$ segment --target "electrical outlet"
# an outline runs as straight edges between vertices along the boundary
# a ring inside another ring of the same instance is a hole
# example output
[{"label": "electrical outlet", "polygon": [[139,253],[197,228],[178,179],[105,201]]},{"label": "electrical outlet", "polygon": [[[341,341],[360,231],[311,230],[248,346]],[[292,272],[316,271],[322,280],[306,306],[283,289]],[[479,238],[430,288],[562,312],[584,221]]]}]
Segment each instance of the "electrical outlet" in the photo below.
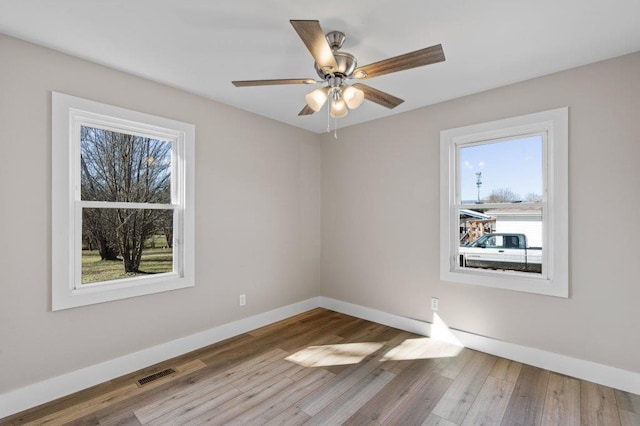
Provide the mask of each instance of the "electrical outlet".
[{"label": "electrical outlet", "polygon": [[439,299],[437,298],[433,298],[432,296],[431,303],[431,310],[434,311],[438,311],[439,307]]},{"label": "electrical outlet", "polygon": [[239,306],[245,306],[246,304],[246,296],[245,294],[241,294],[239,297]]}]

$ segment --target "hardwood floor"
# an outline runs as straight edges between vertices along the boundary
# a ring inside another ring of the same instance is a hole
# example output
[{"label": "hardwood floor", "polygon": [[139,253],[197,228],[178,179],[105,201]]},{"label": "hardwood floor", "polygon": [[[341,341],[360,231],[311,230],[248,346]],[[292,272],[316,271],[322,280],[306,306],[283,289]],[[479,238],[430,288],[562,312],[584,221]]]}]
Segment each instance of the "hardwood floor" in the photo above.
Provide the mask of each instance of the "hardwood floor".
[{"label": "hardwood floor", "polygon": [[[316,424],[321,425],[508,425],[640,425],[640,396],[594,384],[472,350],[455,346],[335,312],[317,309],[202,349],[1,420],[0,424],[155,425],[207,424],[270,425]],[[139,387],[137,380],[165,368],[173,368],[176,372]]]}]

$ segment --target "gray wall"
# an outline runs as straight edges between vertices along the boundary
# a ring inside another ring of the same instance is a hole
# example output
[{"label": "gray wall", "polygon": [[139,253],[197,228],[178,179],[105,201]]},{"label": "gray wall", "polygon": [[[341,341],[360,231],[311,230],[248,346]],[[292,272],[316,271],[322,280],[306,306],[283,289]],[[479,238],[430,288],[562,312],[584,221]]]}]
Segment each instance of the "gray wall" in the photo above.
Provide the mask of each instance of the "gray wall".
[{"label": "gray wall", "polygon": [[[322,148],[322,295],[412,318],[431,321],[430,297],[440,297],[440,316],[450,327],[640,373],[640,315],[637,310],[640,297],[637,215],[640,209],[640,53],[635,54],[462,98],[342,130],[338,141],[326,136]],[[570,299],[566,299],[443,282],[439,280],[439,134],[441,130],[565,106],[569,106],[569,217]]]},{"label": "gray wall", "polygon": [[[0,35],[0,198],[0,262],[2,269],[0,292],[0,364],[6,367],[0,375],[0,393],[256,314],[319,295],[320,219],[320,141],[317,135],[82,60]],[[51,207],[51,164],[50,95],[51,90],[196,124],[196,287],[187,289],[51,313],[50,309]],[[247,293],[247,307],[238,307],[238,294]]]},{"label": "gray wall", "polygon": [[[640,318],[635,307],[640,296],[637,274],[635,215],[640,209],[639,139],[640,54],[627,56],[340,130],[339,139],[312,134],[177,90],[27,43],[0,34],[0,198],[0,261],[3,271],[0,288],[0,363],[6,366],[0,381],[0,393],[311,297],[322,295],[417,319],[430,321],[429,297],[440,297],[440,315],[450,327],[639,372]],[[50,313],[51,156],[50,97],[51,90],[196,124],[196,288],[182,290]],[[440,282],[438,274],[439,239],[439,130],[553,108],[570,106],[570,234],[571,298],[564,299]],[[238,294],[247,293],[248,306],[238,308]]]}]

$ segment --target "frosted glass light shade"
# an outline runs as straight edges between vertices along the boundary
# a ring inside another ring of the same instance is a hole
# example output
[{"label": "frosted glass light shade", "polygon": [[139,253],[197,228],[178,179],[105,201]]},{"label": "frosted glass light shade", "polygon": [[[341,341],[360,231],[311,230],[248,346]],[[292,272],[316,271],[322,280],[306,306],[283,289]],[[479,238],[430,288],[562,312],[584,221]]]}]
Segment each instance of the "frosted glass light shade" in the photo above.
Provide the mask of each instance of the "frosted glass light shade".
[{"label": "frosted glass light shade", "polygon": [[362,103],[364,99],[364,93],[363,91],[352,86],[347,86],[343,91],[343,97],[345,102],[349,109],[355,109],[359,107]]},{"label": "frosted glass light shade", "polygon": [[322,107],[328,98],[328,87],[320,88],[313,91],[305,95],[305,100],[307,104],[314,112],[318,112]]},{"label": "frosted glass light shade", "polygon": [[344,99],[340,98],[336,100],[332,100],[330,108],[330,113],[331,117],[337,118],[341,118],[345,117],[348,113],[348,109]]}]

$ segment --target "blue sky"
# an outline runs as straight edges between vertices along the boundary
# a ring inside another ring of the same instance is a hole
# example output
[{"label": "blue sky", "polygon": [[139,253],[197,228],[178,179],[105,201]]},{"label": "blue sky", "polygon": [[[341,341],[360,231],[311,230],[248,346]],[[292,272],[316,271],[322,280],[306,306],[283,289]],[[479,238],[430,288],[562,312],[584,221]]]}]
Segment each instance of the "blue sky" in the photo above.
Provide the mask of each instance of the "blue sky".
[{"label": "blue sky", "polygon": [[485,200],[494,189],[507,188],[520,195],[521,199],[530,193],[542,194],[543,189],[542,168],[542,136],[534,136],[501,142],[465,147],[460,150],[461,192],[461,199],[465,201],[477,200],[476,172],[482,172],[482,184],[480,188],[480,198]]}]

